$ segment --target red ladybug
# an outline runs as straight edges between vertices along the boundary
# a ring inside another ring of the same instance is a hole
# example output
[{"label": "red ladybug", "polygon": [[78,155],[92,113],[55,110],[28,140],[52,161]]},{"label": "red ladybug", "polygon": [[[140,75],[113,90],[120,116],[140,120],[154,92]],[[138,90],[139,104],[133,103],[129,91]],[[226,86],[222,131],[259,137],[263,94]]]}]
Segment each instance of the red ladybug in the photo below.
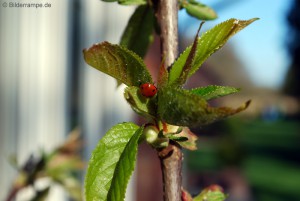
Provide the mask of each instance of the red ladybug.
[{"label": "red ladybug", "polygon": [[156,92],[157,94],[157,89],[153,84],[147,83],[143,83],[145,84],[141,84],[140,87],[141,94],[146,97],[150,98],[154,96],[155,96]]}]

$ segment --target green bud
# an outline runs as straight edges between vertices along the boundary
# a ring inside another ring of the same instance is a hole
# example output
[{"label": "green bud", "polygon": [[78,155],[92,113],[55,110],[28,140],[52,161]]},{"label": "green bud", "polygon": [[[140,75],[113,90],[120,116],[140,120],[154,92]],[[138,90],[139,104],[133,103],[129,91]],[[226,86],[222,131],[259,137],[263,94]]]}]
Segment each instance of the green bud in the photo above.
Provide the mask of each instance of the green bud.
[{"label": "green bud", "polygon": [[159,131],[158,130],[155,126],[151,125],[152,126],[148,126],[144,128],[143,133],[147,142],[147,143],[152,144],[158,139],[158,135]]},{"label": "green bud", "polygon": [[151,145],[152,147],[156,148],[160,148],[167,147],[169,143],[169,139],[165,137],[162,134],[162,130],[160,133],[158,129],[158,128],[153,125],[149,125],[145,127],[143,133],[145,139],[147,143]]}]

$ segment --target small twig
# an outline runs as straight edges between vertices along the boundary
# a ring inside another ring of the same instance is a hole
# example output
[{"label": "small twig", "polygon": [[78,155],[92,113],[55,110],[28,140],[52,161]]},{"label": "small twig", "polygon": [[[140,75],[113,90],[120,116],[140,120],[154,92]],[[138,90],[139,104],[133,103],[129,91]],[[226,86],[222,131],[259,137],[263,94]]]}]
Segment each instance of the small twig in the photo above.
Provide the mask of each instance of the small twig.
[{"label": "small twig", "polygon": [[13,187],[10,191],[5,201],[12,201],[15,197],[18,192],[21,188],[19,187]]}]

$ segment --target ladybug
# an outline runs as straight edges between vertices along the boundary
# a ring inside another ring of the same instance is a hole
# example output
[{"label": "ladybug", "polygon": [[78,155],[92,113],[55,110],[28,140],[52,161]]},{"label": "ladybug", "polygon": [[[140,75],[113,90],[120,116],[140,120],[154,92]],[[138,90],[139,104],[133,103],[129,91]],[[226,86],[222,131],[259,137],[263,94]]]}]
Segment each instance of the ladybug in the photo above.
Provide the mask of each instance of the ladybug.
[{"label": "ladybug", "polygon": [[156,92],[157,94],[157,89],[153,84],[147,83],[143,83],[145,84],[141,84],[140,87],[141,94],[146,97],[150,98],[154,96],[155,96]]}]

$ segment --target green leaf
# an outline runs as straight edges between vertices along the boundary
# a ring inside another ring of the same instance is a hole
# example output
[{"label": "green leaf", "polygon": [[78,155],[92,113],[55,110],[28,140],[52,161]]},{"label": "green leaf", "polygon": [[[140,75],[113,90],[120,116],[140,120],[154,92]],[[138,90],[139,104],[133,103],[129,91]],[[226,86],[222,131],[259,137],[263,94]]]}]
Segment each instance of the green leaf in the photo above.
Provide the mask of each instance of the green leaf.
[{"label": "green leaf", "polygon": [[203,190],[200,194],[193,198],[193,201],[224,201],[227,197],[222,191],[220,186],[216,185],[211,185]]},{"label": "green leaf", "polygon": [[147,4],[147,0],[118,0],[118,3],[122,5],[138,5]]},{"label": "green leaf", "polygon": [[85,197],[87,201],[103,200],[116,201],[123,200],[126,188],[129,178],[132,173],[136,159],[137,147],[138,141],[143,129],[132,123],[123,123],[115,125],[111,128],[99,142],[92,154],[85,179]]},{"label": "green leaf", "polygon": [[180,73],[180,75],[176,82],[176,85],[182,86],[186,81],[190,70],[191,70],[193,62],[194,61],[197,49],[198,41],[198,35],[202,26],[204,23],[205,22],[201,22],[201,23],[198,30],[196,35],[192,46],[190,51],[183,68]]},{"label": "green leaf", "polygon": [[192,127],[201,126],[212,123],[216,121],[237,113],[246,109],[250,103],[250,101],[246,102],[241,106],[235,109],[227,107],[222,107],[216,108],[209,106],[205,99],[200,96],[191,93],[187,90],[176,88],[169,86],[170,87],[165,87],[158,90],[158,113],[161,119],[166,122],[173,125]]},{"label": "green leaf", "polygon": [[167,69],[165,67],[164,63],[164,59],[163,57],[161,64],[159,68],[158,78],[157,80],[157,84],[158,88],[160,88],[166,86],[168,83],[168,77],[169,75]]},{"label": "green leaf", "polygon": [[185,127],[184,127],[183,131],[180,134],[180,136],[183,136],[188,138],[188,140],[187,141],[179,142],[178,142],[180,145],[182,147],[189,150],[197,150],[197,146],[196,142],[198,138],[197,137],[194,133],[191,132],[189,128]]},{"label": "green leaf", "polygon": [[[209,56],[221,48],[228,40],[232,36],[259,18],[254,18],[249,20],[244,20],[230,19],[217,25],[205,33],[198,39],[197,52],[190,71],[189,70],[188,78],[195,73]],[[169,80],[169,84],[176,82],[179,78],[186,62],[189,54],[191,50],[191,46],[189,46],[179,57],[174,63],[170,69]]]},{"label": "green leaf", "polygon": [[139,6],[135,11],[131,17],[127,25],[126,29],[125,29],[121,38],[120,45],[121,45],[131,50],[136,53],[141,57],[144,57],[150,44],[152,43],[154,38],[153,35],[153,30],[154,16],[153,11],[151,7],[147,5],[142,5],[144,6]]},{"label": "green leaf", "polygon": [[101,1],[108,2],[115,2],[119,0],[103,0]]},{"label": "green leaf", "polygon": [[88,49],[83,49],[84,57],[86,63],[95,68],[111,76],[120,81],[128,86],[138,86],[142,83],[153,83],[151,76],[144,63],[142,59],[137,55],[133,52],[123,47],[116,45],[111,44],[107,42],[102,42],[102,43],[94,45]]},{"label": "green leaf", "polygon": [[188,14],[200,20],[213,20],[217,18],[218,17],[215,11],[211,8],[207,6],[196,1],[183,1],[181,5],[181,6],[185,8]]},{"label": "green leaf", "polygon": [[133,87],[129,87],[125,88],[124,96],[126,100],[130,105],[134,111],[143,116],[150,119],[155,119],[156,114],[157,100],[155,95],[153,98],[147,98],[141,95],[139,87],[131,86]]},{"label": "green leaf", "polygon": [[224,86],[209,85],[209,86],[202,87],[196,88],[189,90],[192,93],[200,96],[206,100],[209,100],[224,96],[236,93],[240,91],[240,89],[232,87]]},{"label": "green leaf", "polygon": [[135,133],[126,146],[124,150],[116,167],[113,179],[111,184],[112,188],[111,187],[108,193],[108,199],[106,200],[117,201],[124,200],[126,191],[126,188],[130,177],[134,169],[135,164],[137,155],[139,138],[143,132],[143,127],[140,127]]},{"label": "green leaf", "polygon": [[204,194],[201,194],[194,198],[193,201],[224,201],[226,199],[226,195],[224,195],[224,193],[218,191],[212,192],[214,191],[209,191]]},{"label": "green leaf", "polygon": [[[175,141],[182,147],[189,150],[196,150],[197,148],[197,143],[196,145],[197,137],[194,133],[192,133],[188,127],[181,127],[168,124],[167,125],[167,133],[164,134],[164,136],[169,138],[170,139]],[[183,141],[177,140],[176,137],[179,139],[186,139]],[[174,137],[175,135],[175,139]],[[171,136],[173,137],[170,137]]]},{"label": "green leaf", "polygon": [[174,135],[167,134],[169,135],[164,135],[167,137],[171,140],[179,142],[183,142],[188,141],[188,138],[186,137]]}]

